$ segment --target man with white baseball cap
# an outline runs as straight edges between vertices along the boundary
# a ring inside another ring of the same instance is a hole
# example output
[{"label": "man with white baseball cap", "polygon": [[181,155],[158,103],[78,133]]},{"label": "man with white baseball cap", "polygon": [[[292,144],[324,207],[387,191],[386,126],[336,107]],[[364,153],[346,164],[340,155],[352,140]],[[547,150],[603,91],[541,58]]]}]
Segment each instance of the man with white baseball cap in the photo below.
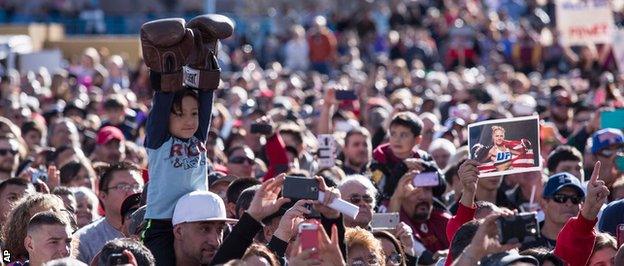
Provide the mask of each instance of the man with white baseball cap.
[{"label": "man with white baseball cap", "polygon": [[223,241],[223,232],[227,222],[237,222],[236,219],[227,218],[225,206],[222,199],[216,194],[208,191],[195,191],[185,195],[179,199],[175,207],[172,220],[174,235],[174,246],[176,261],[176,265],[203,265],[211,263]]}]

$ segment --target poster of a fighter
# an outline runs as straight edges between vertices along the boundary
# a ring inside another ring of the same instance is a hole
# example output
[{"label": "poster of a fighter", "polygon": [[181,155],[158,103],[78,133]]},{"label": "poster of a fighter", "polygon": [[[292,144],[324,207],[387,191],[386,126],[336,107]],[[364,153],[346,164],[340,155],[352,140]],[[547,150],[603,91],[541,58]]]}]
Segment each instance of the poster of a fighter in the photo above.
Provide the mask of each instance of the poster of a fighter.
[{"label": "poster of a fighter", "polygon": [[470,148],[470,158],[478,161],[480,164],[478,168],[480,172],[479,177],[498,176],[508,174],[535,171],[541,169],[541,161],[539,158],[539,120],[538,116],[514,118],[483,121],[468,125],[469,135],[468,144]]}]

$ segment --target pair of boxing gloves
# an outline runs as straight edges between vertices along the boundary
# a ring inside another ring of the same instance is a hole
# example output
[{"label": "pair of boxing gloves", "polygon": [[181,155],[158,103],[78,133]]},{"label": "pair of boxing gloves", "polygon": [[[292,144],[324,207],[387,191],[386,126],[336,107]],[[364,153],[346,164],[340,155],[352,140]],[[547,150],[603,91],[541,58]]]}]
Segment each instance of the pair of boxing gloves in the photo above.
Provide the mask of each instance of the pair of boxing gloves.
[{"label": "pair of boxing gloves", "polygon": [[154,91],[173,92],[182,88],[182,84],[194,88],[202,90],[216,90],[220,80],[220,69],[217,61],[218,45],[218,40],[231,36],[233,32],[233,22],[227,17],[216,14],[199,15],[188,22],[180,18],[171,18],[152,21],[142,25],[140,35],[144,61],[150,70],[150,80]]},{"label": "pair of boxing gloves", "polygon": [[[489,160],[488,156],[489,154],[489,150],[493,147],[491,146],[485,146],[479,143],[478,143],[473,146],[471,151],[473,155],[474,160],[475,159],[479,162],[485,162]],[[532,148],[532,143],[527,139],[522,138],[520,142],[522,145],[525,152]]]}]

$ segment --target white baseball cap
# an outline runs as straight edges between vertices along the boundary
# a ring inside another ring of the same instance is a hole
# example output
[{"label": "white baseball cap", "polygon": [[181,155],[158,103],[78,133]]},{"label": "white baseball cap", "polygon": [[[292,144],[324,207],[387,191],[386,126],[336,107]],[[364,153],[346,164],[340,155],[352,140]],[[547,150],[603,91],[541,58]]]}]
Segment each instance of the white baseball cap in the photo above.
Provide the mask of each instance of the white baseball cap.
[{"label": "white baseball cap", "polygon": [[181,197],[177,202],[173,214],[172,223],[174,226],[181,223],[189,222],[212,221],[237,222],[239,220],[227,218],[225,206],[223,201],[217,194],[207,191],[193,191]]}]

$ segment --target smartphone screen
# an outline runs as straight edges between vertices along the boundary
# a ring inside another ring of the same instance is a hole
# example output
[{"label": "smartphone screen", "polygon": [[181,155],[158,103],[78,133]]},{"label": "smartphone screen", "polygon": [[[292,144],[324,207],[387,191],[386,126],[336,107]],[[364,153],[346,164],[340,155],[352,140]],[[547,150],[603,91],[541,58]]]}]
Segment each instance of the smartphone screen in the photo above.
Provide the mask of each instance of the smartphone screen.
[{"label": "smartphone screen", "polygon": [[436,172],[423,172],[425,173],[420,173],[414,176],[413,181],[413,185],[416,187],[431,187],[438,186],[439,184],[438,173]]}]

